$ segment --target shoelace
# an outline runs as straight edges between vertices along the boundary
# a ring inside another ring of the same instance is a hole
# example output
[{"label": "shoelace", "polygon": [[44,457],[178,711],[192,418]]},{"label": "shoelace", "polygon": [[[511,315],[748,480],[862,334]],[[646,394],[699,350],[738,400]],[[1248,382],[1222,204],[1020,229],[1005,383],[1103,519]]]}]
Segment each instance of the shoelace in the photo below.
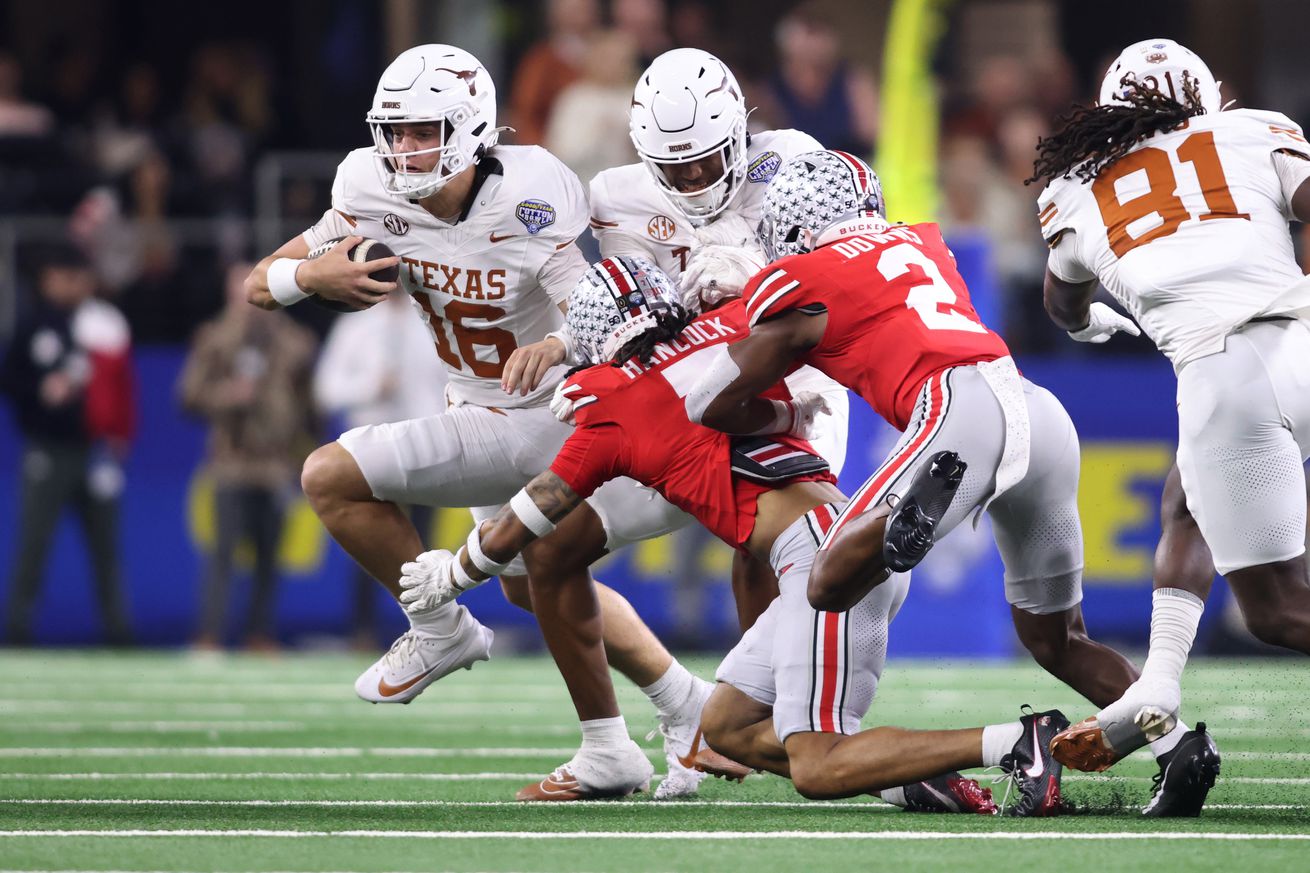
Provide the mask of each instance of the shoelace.
[{"label": "shoelace", "polygon": [[403,661],[413,656],[417,650],[419,641],[416,632],[409,631],[397,639],[383,659],[388,667],[395,668],[401,665]]},{"label": "shoelace", "polygon": [[1005,782],[1005,790],[1000,803],[998,805],[998,815],[1005,815],[1008,807],[1008,800],[1012,791],[1017,788],[1021,780],[1020,770],[1017,766],[1011,771],[1005,771],[1003,766],[998,765],[985,768],[983,773],[1000,770],[1001,775],[993,779],[990,784],[994,786]]},{"label": "shoelace", "polygon": [[[676,743],[678,739],[672,735],[673,727],[660,719],[655,727],[645,735],[645,741],[652,741],[657,735],[661,736],[666,740],[671,740]],[[666,750],[666,762],[669,768],[669,776],[674,775],[675,769],[680,771],[695,772],[683,766],[676,751],[671,761]],[[689,747],[686,754],[690,754],[691,749]]]}]

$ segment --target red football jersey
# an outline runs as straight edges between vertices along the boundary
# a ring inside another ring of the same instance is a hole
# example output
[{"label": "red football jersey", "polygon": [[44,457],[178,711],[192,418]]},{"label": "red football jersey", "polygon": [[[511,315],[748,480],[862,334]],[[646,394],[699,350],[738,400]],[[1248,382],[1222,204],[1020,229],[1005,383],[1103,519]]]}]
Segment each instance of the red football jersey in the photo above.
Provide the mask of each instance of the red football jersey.
[{"label": "red football jersey", "polygon": [[857,235],[805,254],[788,257],[771,264],[753,278],[744,290],[749,325],[790,310],[828,311],[828,321],[822,341],[802,359],[860,395],[886,420],[902,431],[908,426],[917,394],[930,376],[951,366],[993,360],[1010,354],[1003,340],[981,323],[951,254],[934,223],[893,227],[881,233]]},{"label": "red football jersey", "polygon": [[[703,354],[713,347],[743,339],[748,333],[743,302],[736,301],[697,318],[676,342],[657,345],[649,367],[632,360],[623,366],[599,365],[571,375],[564,388],[575,403],[576,428],[557,455],[550,469],[582,497],[590,496],[603,482],[626,475],[652,488],[698,520],[729,545],[742,548],[754,528],[757,497],[771,487],[735,476],[730,463],[731,437],[689,421],[683,399],[705,369]],[[816,453],[806,440],[780,435],[770,438],[778,444],[774,454]],[[828,473],[797,477],[789,481],[837,481]],[[766,396],[787,399],[786,388],[781,383]]]}]

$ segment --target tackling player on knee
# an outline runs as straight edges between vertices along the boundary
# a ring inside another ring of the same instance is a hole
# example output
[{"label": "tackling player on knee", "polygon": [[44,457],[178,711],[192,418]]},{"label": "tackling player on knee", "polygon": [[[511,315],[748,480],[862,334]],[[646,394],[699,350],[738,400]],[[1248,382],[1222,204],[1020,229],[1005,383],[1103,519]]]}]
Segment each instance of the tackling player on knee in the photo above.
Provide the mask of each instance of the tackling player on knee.
[{"label": "tackling player on knee", "polygon": [[[547,472],[533,479],[494,519],[475,528],[458,554],[431,551],[405,567],[402,601],[419,610],[450,600],[494,575],[526,545],[553,532],[607,480],[630,475],[695,517],[726,542],[766,562],[778,573],[781,594],[718,669],[719,686],[706,711],[708,742],[756,767],[790,776],[807,797],[835,797],[882,791],[901,805],[945,811],[994,812],[989,796],[954,770],[996,764],[1012,775],[1021,792],[1013,814],[1038,815],[1059,812],[1059,767],[1046,750],[1047,741],[1068,722],[1055,710],[989,728],[919,732],[886,727],[855,733],[872,700],[885,658],[888,624],[904,597],[906,578],[897,575],[841,613],[816,610],[806,602],[806,580],[823,534],[838,520],[845,501],[825,463],[805,439],[811,422],[781,382],[766,392],[778,415],[755,434],[734,438],[690,422],[686,394],[704,367],[747,334],[746,309],[740,300],[698,317],[677,304],[671,281],[645,259],[620,257],[594,264],[572,297],[568,316],[575,340],[592,366],[570,376],[559,390],[576,416],[576,428]],[[616,781],[605,751],[584,745],[578,755],[551,777],[555,783],[577,786],[595,796],[631,792],[630,783]],[[570,651],[588,651],[595,669],[604,670],[603,651],[582,639]],[[719,772],[721,761],[704,751],[698,765]]]}]

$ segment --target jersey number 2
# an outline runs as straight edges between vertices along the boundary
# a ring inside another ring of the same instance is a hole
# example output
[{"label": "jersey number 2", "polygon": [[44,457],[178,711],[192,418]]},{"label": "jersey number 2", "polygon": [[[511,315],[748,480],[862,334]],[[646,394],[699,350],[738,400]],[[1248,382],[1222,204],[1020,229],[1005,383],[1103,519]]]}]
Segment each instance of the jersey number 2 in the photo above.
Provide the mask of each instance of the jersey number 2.
[{"label": "jersey number 2", "polygon": [[877,262],[877,268],[889,283],[908,274],[913,285],[907,294],[906,306],[915,311],[929,330],[949,330],[986,333],[986,327],[951,306],[957,302],[958,296],[942,275],[938,267],[927,255],[910,243],[900,243],[890,247],[881,253]]},{"label": "jersey number 2", "polygon": [[[1178,183],[1169,153],[1162,148],[1147,147],[1125,155],[1099,174],[1091,186],[1106,227],[1109,245],[1115,256],[1120,258],[1137,247],[1172,234],[1191,216],[1177,194]],[[1208,211],[1196,216],[1201,221],[1222,218],[1250,219],[1249,213],[1238,213],[1216,149],[1213,131],[1199,131],[1185,138],[1176,150],[1179,163],[1192,163]],[[1138,171],[1144,172],[1147,188],[1145,192],[1121,202],[1115,187],[1119,180]],[[1154,215],[1159,216],[1159,224],[1137,236],[1129,234],[1129,225]]]}]

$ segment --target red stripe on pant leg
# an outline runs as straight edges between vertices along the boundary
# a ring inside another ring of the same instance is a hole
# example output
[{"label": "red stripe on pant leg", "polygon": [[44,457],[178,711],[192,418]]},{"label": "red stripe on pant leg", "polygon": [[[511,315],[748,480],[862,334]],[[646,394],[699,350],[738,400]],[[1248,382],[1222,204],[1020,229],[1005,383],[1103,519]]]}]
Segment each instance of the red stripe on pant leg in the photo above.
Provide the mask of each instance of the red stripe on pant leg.
[{"label": "red stripe on pant leg", "polygon": [[842,512],[825,538],[822,548],[852,519],[866,511],[877,498],[886,484],[897,476],[917,451],[931,436],[942,413],[942,380],[935,376],[930,391],[930,411],[918,436],[893,459],[885,465],[881,471]]},{"label": "red stripe on pant leg", "polygon": [[821,535],[825,537],[832,525],[835,519],[831,508],[825,504],[821,504],[812,511]]},{"label": "red stripe on pant leg", "polygon": [[822,690],[820,701],[820,727],[821,731],[834,732],[838,729],[834,726],[833,711],[837,691],[838,657],[838,633],[841,613],[827,612],[823,614],[824,628],[823,653],[824,660]]}]

